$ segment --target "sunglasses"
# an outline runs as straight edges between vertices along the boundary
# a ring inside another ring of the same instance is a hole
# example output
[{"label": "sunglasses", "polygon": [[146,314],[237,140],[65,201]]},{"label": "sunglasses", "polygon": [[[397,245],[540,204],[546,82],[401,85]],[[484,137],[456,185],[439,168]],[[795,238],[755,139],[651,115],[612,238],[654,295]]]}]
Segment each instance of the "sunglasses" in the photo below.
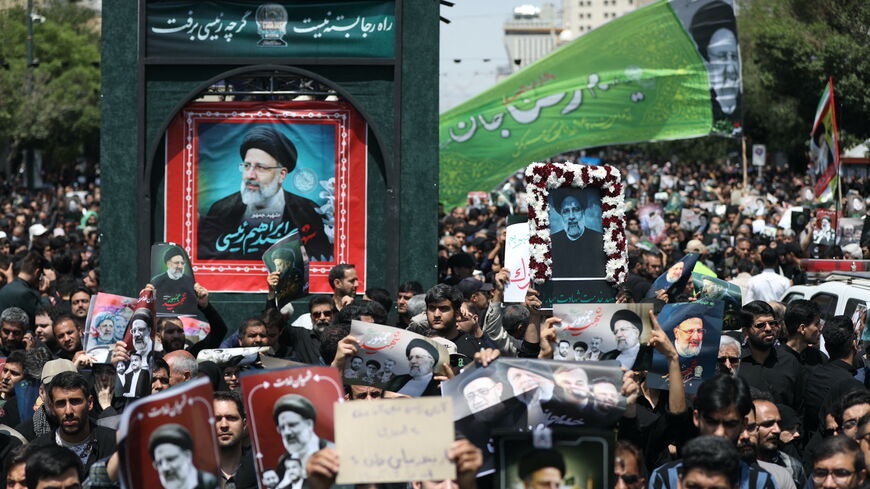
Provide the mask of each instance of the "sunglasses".
[{"label": "sunglasses", "polygon": [[623,474],[621,475],[616,475],[617,479],[622,479],[623,482],[627,485],[635,484],[636,483],[640,480],[640,476],[631,474]]},{"label": "sunglasses", "polygon": [[770,320],[770,321],[755,323],[753,325],[754,328],[758,329],[762,329],[769,325],[769,326],[774,327],[778,326],[778,321],[774,320]]},{"label": "sunglasses", "polygon": [[317,312],[312,312],[309,314],[313,317],[321,317],[319,316],[328,317],[332,317],[332,311],[315,311]]},{"label": "sunglasses", "polygon": [[732,364],[740,363],[740,359],[739,357],[735,357],[721,356],[723,357],[718,357],[717,360],[719,363],[724,365],[727,361],[731,363]]}]

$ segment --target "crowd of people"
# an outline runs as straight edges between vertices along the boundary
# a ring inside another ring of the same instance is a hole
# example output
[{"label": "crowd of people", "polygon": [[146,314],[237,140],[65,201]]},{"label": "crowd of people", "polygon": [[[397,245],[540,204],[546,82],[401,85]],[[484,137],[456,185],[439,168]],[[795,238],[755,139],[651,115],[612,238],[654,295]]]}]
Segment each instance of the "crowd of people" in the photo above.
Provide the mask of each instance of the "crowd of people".
[{"label": "crowd of people", "polygon": [[[116,429],[129,403],[204,376],[212,383],[220,472],[180,477],[179,455],[189,454],[191,442],[176,427],[140,446],[150,451],[164,488],[294,489],[332,487],[341,468],[341,453],[325,444],[287,462],[294,467],[257,477],[239,379],[245,370],[263,368],[269,358],[333,367],[373,378],[387,378],[387,365],[363,365],[358,339],[350,335],[351,321],[362,320],[408,330],[445,343],[453,359],[445,377],[434,377],[422,395],[442,395],[439,383],[453,377],[471,362],[484,369],[504,358],[595,360],[586,352],[561,352],[554,331],[560,320],[543,310],[538,292],[530,289],[522,303],[505,304],[503,295],[511,271],[504,268],[507,222],[524,211],[524,188],[518,175],[499,188],[494,201],[454,208],[439,216],[438,283],[405,282],[395,292],[372,286],[360,291],[355,264],[337,264],[328,275],[333,294],[312,296],[296,313],[271,307],[237,325],[226,325],[203,287],[196,285],[197,307],[210,326],[208,335],[194,344],[177,318],[161,316],[154,325],[153,354],[133,359],[124,341],[115,345],[108,363],[100,363],[83,351],[84,326],[92,296],[99,291],[99,190],[93,178],[64,175],[34,194],[6,181],[0,201],[0,356],[5,357],[0,376],[0,454],[7,489],[120,487]],[[827,316],[810,300],[781,301],[789,285],[807,283],[803,257],[869,259],[867,232],[853,245],[815,243],[812,219],[801,228],[781,223],[793,206],[812,207],[807,176],[775,168],[744,190],[738,169],[723,165],[656,164],[630,155],[617,155],[626,185],[629,274],[617,297],[620,303],[651,302],[656,315],[664,304],[693,300],[685,291],[649,291],[665,269],[688,253],[700,254],[699,265],[740,286],[743,298],[738,327],[722,335],[716,372],[691,395],[684,393],[676,346],[656,323],[647,345],[669,359],[670,390],[649,388],[645,371],[624,370],[620,395],[626,411],[612,427],[617,435],[611,465],[613,486],[620,489],[795,489],[864,487],[870,458],[870,366],[860,340],[865,317]],[[478,444],[458,439],[448,455],[456,464],[457,480],[361,485],[357,487],[471,488],[497,487],[493,474],[478,477],[492,447],[485,438]],[[565,487],[565,462],[546,454],[519,464],[520,479],[526,488]],[[237,347],[268,348],[255,362],[196,361],[202,350]],[[405,396],[382,387],[346,385],[347,402]],[[844,195],[867,195],[867,180],[844,180]],[[594,396],[584,381],[569,390],[581,402]],[[480,381],[473,396],[485,396],[496,384]],[[643,215],[640,210],[661,202],[659,216]],[[120,366],[148,362],[150,369],[121,370]],[[147,375],[147,380],[127,384],[123,375]],[[687,227],[682,210],[698,217]],[[659,230],[650,217],[662,218]]]}]

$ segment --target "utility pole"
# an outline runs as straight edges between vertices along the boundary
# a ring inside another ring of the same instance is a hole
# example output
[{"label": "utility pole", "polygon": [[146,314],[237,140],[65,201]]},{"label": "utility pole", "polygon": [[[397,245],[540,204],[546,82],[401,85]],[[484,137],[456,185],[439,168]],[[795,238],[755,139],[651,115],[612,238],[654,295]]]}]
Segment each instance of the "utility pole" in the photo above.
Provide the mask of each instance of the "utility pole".
[{"label": "utility pole", "polygon": [[[27,0],[26,23],[27,28],[26,47],[27,76],[26,93],[28,110],[33,110],[32,96],[33,88],[33,0]],[[34,172],[33,149],[29,142],[25,144],[24,167],[25,183],[28,189],[33,189],[34,185]]]}]

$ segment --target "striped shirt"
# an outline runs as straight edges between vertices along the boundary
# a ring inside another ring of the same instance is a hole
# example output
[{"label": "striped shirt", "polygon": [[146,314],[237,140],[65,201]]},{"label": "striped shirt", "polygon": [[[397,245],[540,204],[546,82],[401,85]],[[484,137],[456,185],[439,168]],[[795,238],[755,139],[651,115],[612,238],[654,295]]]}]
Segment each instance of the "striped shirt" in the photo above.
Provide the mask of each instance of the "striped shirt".
[{"label": "striped shirt", "polygon": [[[741,473],[739,489],[777,489],[775,484],[770,474],[766,471],[757,467],[748,465],[742,461],[740,463]],[[682,466],[682,461],[676,461],[661,466],[654,470],[650,478],[648,489],[678,489],[678,480],[679,472]]]}]

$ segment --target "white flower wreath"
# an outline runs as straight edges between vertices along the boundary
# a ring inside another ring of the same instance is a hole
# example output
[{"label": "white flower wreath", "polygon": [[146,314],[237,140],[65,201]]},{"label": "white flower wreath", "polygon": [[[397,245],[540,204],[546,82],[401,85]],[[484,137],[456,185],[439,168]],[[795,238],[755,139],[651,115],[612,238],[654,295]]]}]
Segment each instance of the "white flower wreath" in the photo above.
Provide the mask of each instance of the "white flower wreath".
[{"label": "white flower wreath", "polygon": [[557,188],[579,188],[596,187],[601,190],[603,248],[608,260],[605,267],[607,281],[617,285],[625,281],[627,273],[627,252],[624,216],[625,211],[624,194],[619,171],[613,166],[592,166],[567,163],[548,163],[534,162],[526,168],[525,175],[529,213],[530,239],[530,267],[534,281],[538,283],[543,283],[552,276],[552,261],[548,206],[549,190]]}]

